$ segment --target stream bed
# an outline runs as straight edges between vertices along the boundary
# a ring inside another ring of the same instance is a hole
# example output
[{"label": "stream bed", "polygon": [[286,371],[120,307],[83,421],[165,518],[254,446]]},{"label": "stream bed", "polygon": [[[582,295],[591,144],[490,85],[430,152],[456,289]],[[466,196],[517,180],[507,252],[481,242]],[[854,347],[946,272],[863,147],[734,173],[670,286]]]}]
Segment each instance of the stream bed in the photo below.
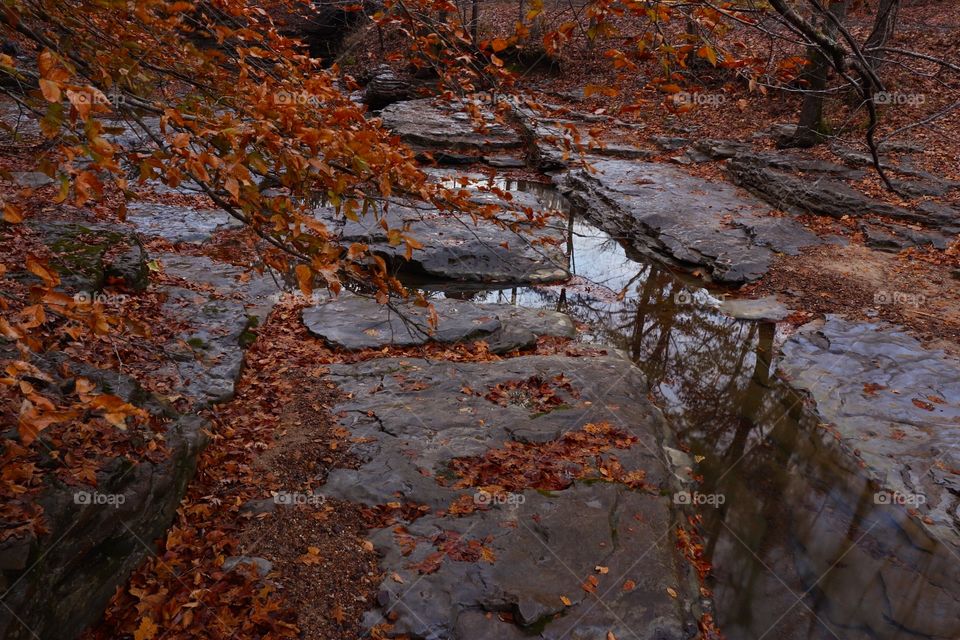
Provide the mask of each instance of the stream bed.
[{"label": "stream bed", "polygon": [[838,449],[828,426],[821,424],[807,398],[775,373],[778,349],[789,336],[773,322],[739,321],[716,310],[718,298],[689,275],[674,272],[624,248],[630,246],[596,227],[549,187],[535,183],[501,181],[497,186],[510,190],[533,190],[568,215],[566,255],[573,278],[565,284],[517,287],[410,282],[435,298],[452,298],[566,312],[580,325],[579,341],[614,347],[630,359],[647,376],[654,398],[681,443],[696,460],[697,491],[687,496],[701,516],[706,559],[711,563],[717,624],[728,639],[854,639],[959,638],[960,632],[957,586],[960,582],[960,561],[953,546],[936,539],[909,514],[910,504],[887,504],[850,455]]}]

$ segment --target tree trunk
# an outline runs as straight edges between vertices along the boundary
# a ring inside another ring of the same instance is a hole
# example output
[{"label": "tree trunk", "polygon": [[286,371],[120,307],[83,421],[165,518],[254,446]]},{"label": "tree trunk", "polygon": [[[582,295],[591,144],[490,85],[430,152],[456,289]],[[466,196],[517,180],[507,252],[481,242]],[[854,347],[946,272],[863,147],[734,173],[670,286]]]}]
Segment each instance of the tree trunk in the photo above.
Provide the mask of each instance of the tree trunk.
[{"label": "tree trunk", "polygon": [[901,0],[880,0],[873,29],[864,46],[865,56],[873,69],[878,70],[882,63],[882,54],[871,55],[871,50],[884,47],[892,37],[895,31]]},{"label": "tree trunk", "polygon": [[478,32],[479,12],[479,0],[472,0],[471,13],[471,35],[474,45],[477,46],[479,42]]},{"label": "tree trunk", "polygon": [[[808,70],[803,76],[808,84],[805,94],[797,130],[792,137],[781,142],[780,147],[811,147],[822,141],[826,132],[826,126],[823,120],[824,96],[828,83],[831,67],[829,58],[817,46],[811,46],[808,52]],[[831,4],[828,10],[841,22],[846,18],[849,0],[840,0]],[[831,39],[835,37],[837,29],[825,15],[821,21],[821,28]]]}]

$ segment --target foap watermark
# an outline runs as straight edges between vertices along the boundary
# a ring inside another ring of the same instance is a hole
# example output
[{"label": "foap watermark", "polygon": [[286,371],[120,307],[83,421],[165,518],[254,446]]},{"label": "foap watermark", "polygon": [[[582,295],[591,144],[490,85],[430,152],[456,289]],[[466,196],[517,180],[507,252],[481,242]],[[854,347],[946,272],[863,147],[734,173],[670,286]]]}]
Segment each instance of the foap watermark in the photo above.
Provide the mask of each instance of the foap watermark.
[{"label": "foap watermark", "polygon": [[698,106],[706,106],[715,107],[724,104],[727,100],[727,95],[720,93],[682,92],[672,95],[673,104],[678,107],[689,105]]},{"label": "foap watermark", "polygon": [[907,292],[879,290],[874,295],[874,304],[881,305],[897,304],[897,305],[918,307],[923,306],[926,302],[926,298],[922,294],[906,293]]},{"label": "foap watermark", "polygon": [[330,294],[324,291],[313,292],[309,295],[305,295],[302,291],[298,290],[292,291],[279,291],[270,295],[269,300],[276,304],[289,301],[298,302],[305,302],[311,304],[318,304],[328,302],[331,298]]},{"label": "foap watermark", "polygon": [[678,292],[674,294],[673,298],[676,305],[689,305],[694,303],[694,297],[693,293],[685,290]]},{"label": "foap watermark", "polygon": [[101,292],[88,292],[82,291],[77,293],[73,296],[74,300],[77,304],[92,304],[96,303],[105,304],[124,304],[130,297],[125,294],[109,294]]},{"label": "foap watermark", "polygon": [[296,92],[288,92],[283,91],[273,94],[273,102],[278,105],[304,105],[319,106],[320,102],[318,97],[310,93],[304,91]]},{"label": "foap watermark", "polygon": [[275,504],[291,506],[292,505],[309,505],[314,506],[326,504],[326,497],[320,494],[281,491],[274,494],[273,499]]},{"label": "foap watermark", "polygon": [[117,508],[125,503],[126,497],[124,494],[118,494],[102,493],[94,491],[78,491],[73,493],[73,500],[75,504],[82,505],[88,505],[109,506]]},{"label": "foap watermark", "polygon": [[725,503],[725,495],[720,493],[705,493],[685,491],[681,491],[674,494],[673,499],[674,503],[680,505],[689,505],[719,507]]},{"label": "foap watermark", "polygon": [[115,107],[122,106],[126,101],[125,97],[122,93],[116,92],[105,93],[98,91],[68,91],[68,97],[71,103],[78,106],[82,105]]},{"label": "foap watermark", "polygon": [[874,97],[875,104],[882,105],[917,106],[922,105],[926,102],[926,98],[925,94],[902,93],[896,92],[877,92]]},{"label": "foap watermark", "polygon": [[874,494],[874,503],[878,505],[897,505],[913,507],[919,506],[925,504],[927,500],[925,495],[921,494],[902,493],[898,491],[879,491]]},{"label": "foap watermark", "polygon": [[508,492],[503,492],[493,493],[481,490],[473,494],[474,503],[479,506],[502,505],[522,505],[525,501],[525,495]]}]

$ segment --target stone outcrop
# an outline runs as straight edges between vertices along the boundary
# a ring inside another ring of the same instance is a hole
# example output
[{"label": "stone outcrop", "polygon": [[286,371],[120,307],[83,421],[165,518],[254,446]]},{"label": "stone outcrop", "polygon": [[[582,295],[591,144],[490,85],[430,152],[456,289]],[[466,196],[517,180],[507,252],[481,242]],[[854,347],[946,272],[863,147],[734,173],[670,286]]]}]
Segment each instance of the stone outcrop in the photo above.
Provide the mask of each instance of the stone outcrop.
[{"label": "stone outcrop", "polygon": [[[193,414],[178,414],[169,402],[185,401],[194,411],[231,398],[243,364],[243,348],[253,337],[249,330],[265,319],[279,295],[271,277],[246,273],[241,269],[203,257],[174,254],[151,255],[167,275],[200,285],[199,290],[170,285],[160,286],[164,318],[178,328],[161,351],[166,355],[155,373],[175,381],[172,396],[164,399],[145,392],[129,376],[70,361],[57,352],[38,357],[37,364],[55,379],[44,390],[54,394],[65,382],[59,378],[61,364],[96,383],[99,389],[119,396],[165,422],[166,455],[161,461],[116,459],[105,461],[97,475],[97,486],[71,486],[53,480],[39,498],[48,532],[40,538],[16,537],[0,542],[0,589],[5,607],[0,608],[0,638],[7,640],[35,638],[75,638],[100,615],[119,584],[153,551],[154,541],[165,533],[193,475],[197,456],[205,444],[205,421]],[[137,273],[147,259],[139,243],[124,227],[73,223],[44,223],[39,229],[55,251],[70,258],[62,264],[68,291],[96,291],[116,273]],[[111,248],[118,238],[131,239],[131,250],[139,251],[122,269]],[[96,502],[95,495],[112,497],[108,502]]]},{"label": "stone outcrop", "polygon": [[350,350],[381,348],[388,345],[413,346],[434,342],[452,344],[484,340],[492,353],[503,353],[534,346],[539,336],[575,337],[575,328],[569,317],[560,313],[519,308],[511,305],[479,305],[460,300],[440,299],[430,301],[438,317],[437,327],[430,327],[427,309],[406,301],[394,301],[388,306],[371,299],[345,292],[334,298],[303,311],[303,322],[311,332],[335,347]]},{"label": "stone outcrop", "polygon": [[837,433],[844,448],[864,462],[866,472],[884,488],[905,496],[923,495],[922,504],[915,505],[935,537],[960,549],[957,521],[960,504],[960,448],[954,434],[960,421],[960,362],[939,352],[926,350],[917,340],[899,328],[888,324],[857,323],[830,316],[825,321],[807,325],[784,345],[778,368],[792,386],[808,393],[816,403],[816,410]]},{"label": "stone outcrop", "polygon": [[578,205],[593,222],[615,237],[629,240],[639,252],[679,265],[705,268],[715,281],[732,284],[753,281],[763,276],[776,253],[796,254],[801,247],[819,243],[819,239],[791,218],[774,216],[767,205],[727,184],[709,182],[665,164],[592,158],[590,163],[595,170],[575,169],[559,180],[573,202]]},{"label": "stone outcrop", "polygon": [[[131,378],[112,371],[103,371],[53,355],[41,359],[38,363],[55,380],[46,391],[53,392],[63,381],[58,374],[60,364],[67,364],[75,373],[95,382],[99,391],[106,390],[166,420],[164,439],[167,450],[163,461],[140,460],[135,463],[120,457],[109,462],[97,473],[97,486],[71,486],[55,480],[39,498],[48,531],[43,537],[10,538],[0,544],[0,588],[5,606],[0,609],[0,637],[6,640],[38,638],[75,638],[100,615],[117,588],[153,549],[153,542],[167,530],[194,471],[197,456],[205,443],[204,421],[197,416],[176,414],[158,398],[144,392]],[[97,496],[111,496],[110,502],[98,502]]]},{"label": "stone outcrop", "polygon": [[[695,633],[697,597],[689,568],[676,556],[670,533],[677,515],[671,498],[673,471],[659,450],[666,431],[658,411],[647,401],[644,380],[628,361],[614,357],[530,356],[489,363],[461,363],[403,359],[385,359],[332,367],[331,378],[346,394],[334,409],[353,436],[352,452],[360,461],[358,468],[333,470],[321,490],[325,496],[373,505],[399,501],[426,505],[423,517],[370,533],[385,574],[378,599],[379,609],[369,613],[365,622],[370,627],[391,616],[394,634],[455,639],[520,638],[529,633],[556,640],[565,637],[638,637],[679,640]],[[458,488],[449,466],[456,457],[477,456],[511,442],[546,445],[587,425],[607,422],[637,440],[599,455],[606,461],[614,459],[626,470],[644,471],[649,488],[633,488],[614,480],[575,481],[559,491],[522,490],[497,501],[472,488]],[[546,381],[569,380],[560,392],[563,403],[541,413],[520,395],[500,404],[483,396],[497,385],[530,378]],[[593,575],[603,607],[582,587]],[[463,512],[450,507],[465,500],[477,507]]]}]

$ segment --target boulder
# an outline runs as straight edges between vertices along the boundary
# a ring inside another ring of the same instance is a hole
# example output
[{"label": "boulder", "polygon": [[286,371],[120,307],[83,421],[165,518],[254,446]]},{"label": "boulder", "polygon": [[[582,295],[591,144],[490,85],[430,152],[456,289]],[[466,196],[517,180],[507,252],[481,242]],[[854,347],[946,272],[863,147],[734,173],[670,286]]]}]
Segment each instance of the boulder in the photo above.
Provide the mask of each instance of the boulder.
[{"label": "boulder", "polygon": [[637,251],[684,267],[705,267],[715,281],[734,284],[756,280],[765,274],[776,252],[796,254],[801,247],[819,243],[819,239],[791,218],[773,215],[768,206],[759,200],[726,184],[710,182],[664,164],[590,158],[594,173],[580,168],[557,180],[569,190],[569,198],[577,204],[588,218],[612,236],[629,241]]},{"label": "boulder", "polygon": [[390,65],[381,65],[374,72],[363,93],[364,103],[372,110],[379,110],[394,103],[410,99],[413,95],[413,89],[410,81],[399,77]]},{"label": "boulder", "polygon": [[[697,592],[688,566],[678,559],[664,532],[672,530],[677,516],[670,496],[674,475],[659,448],[667,426],[646,397],[647,387],[635,367],[619,357],[529,356],[488,363],[465,363],[386,358],[331,367],[331,378],[345,394],[333,411],[354,437],[351,452],[361,463],[355,469],[334,469],[323,488],[324,496],[372,505],[401,501],[430,507],[418,518],[370,532],[385,576],[377,599],[380,610],[368,612],[363,623],[370,628],[390,616],[394,634],[462,640],[480,638],[520,638],[522,633],[555,640],[562,638],[638,637],[677,640],[695,634]],[[526,489],[494,498],[471,487],[459,488],[450,466],[453,459],[475,456],[510,445],[546,446],[589,423],[605,423],[621,428],[637,440],[597,455],[606,460],[616,459],[625,470],[645,471],[650,490],[631,488],[617,481],[573,481],[560,491]],[[519,392],[500,404],[485,397],[496,386],[528,380],[568,385],[555,390],[563,401],[542,412]],[[580,586],[592,574],[604,607]],[[452,505],[473,504],[463,512]],[[635,588],[622,588],[629,579]]]},{"label": "boulder", "polygon": [[388,346],[415,346],[433,342],[453,344],[485,339],[492,353],[502,353],[534,346],[538,337],[543,335],[573,337],[576,331],[571,320],[562,313],[523,309],[509,305],[481,305],[454,299],[439,299],[431,301],[439,320],[436,327],[430,327],[428,310],[409,301],[396,300],[387,305],[344,291],[338,296],[303,311],[303,321],[310,332],[335,347],[348,350],[358,350]]},{"label": "boulder", "polygon": [[460,103],[449,104],[431,99],[420,99],[390,104],[379,113],[384,125],[401,137],[404,142],[428,150],[438,149],[447,152],[487,153],[519,148],[522,142],[516,132],[504,124],[497,121],[492,112],[482,103],[476,103],[481,110],[486,131],[480,132]]},{"label": "boulder", "polygon": [[55,352],[34,361],[55,380],[48,393],[63,382],[58,375],[62,364],[95,383],[100,390],[106,390],[166,420],[164,436],[166,455],[161,461],[143,460],[132,462],[122,458],[107,462],[97,473],[97,486],[72,486],[52,479],[39,498],[47,531],[42,537],[11,538],[0,543],[0,586],[4,607],[0,608],[0,639],[15,640],[34,638],[74,638],[99,617],[116,590],[148,555],[154,552],[154,541],[166,531],[193,475],[197,457],[206,442],[205,421],[197,416],[176,415],[157,398],[145,392],[130,378],[114,371],[99,370],[81,363],[71,362]]}]

